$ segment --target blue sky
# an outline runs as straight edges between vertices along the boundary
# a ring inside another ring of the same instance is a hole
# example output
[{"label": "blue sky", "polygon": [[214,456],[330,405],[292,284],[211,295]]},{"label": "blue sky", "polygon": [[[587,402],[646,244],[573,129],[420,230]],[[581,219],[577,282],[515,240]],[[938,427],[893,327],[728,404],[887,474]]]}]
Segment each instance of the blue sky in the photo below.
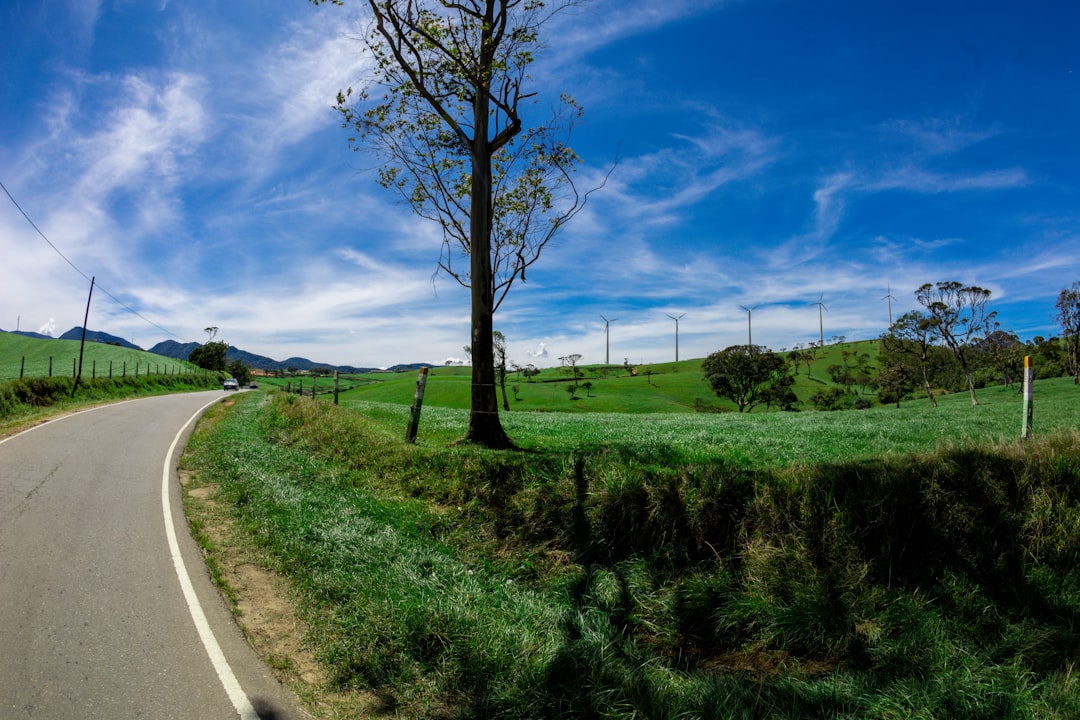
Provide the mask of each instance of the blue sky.
[{"label": "blue sky", "polygon": [[[524,285],[516,286],[494,319],[518,364],[557,365],[559,356],[580,352],[584,363],[604,362],[606,316],[612,362],[648,363],[674,360],[676,315],[681,360],[747,341],[747,307],[752,307],[752,340],[777,350],[818,339],[820,312],[826,340],[877,338],[893,316],[914,308],[913,290],[925,282],[956,280],[989,288],[1002,326],[1024,338],[1055,334],[1054,299],[1080,277],[1080,42],[1080,5],[1070,2],[815,2],[776,0],[594,0],[556,18],[533,76],[542,113],[565,91],[586,109],[571,142],[583,160],[577,180],[589,188],[619,159],[608,184],[548,248]],[[203,341],[208,325],[234,346],[280,359],[298,355],[326,363],[372,366],[461,358],[469,337],[468,292],[436,271],[440,234],[375,183],[373,158],[350,152],[333,103],[338,90],[361,82],[368,65],[355,38],[363,26],[361,2],[317,8],[304,0],[5,0],[0,15],[0,181],[63,255],[109,294],[96,291],[89,324],[148,347],[163,339]],[[62,332],[81,323],[90,284],[43,240],[5,195],[0,198],[0,328]]]}]

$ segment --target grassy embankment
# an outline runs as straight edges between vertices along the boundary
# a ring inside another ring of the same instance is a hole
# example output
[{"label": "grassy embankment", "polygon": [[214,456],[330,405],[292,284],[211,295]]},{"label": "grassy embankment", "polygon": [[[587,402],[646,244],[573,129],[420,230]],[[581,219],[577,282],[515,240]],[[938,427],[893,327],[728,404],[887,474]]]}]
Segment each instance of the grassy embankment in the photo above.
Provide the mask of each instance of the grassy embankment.
[{"label": "grassy embankment", "polygon": [[985,389],[975,409],[963,395],[945,397],[936,411],[923,401],[859,412],[740,415],[509,413],[504,422],[523,450],[497,453],[451,443],[464,432],[466,412],[427,406],[418,446],[402,443],[408,404],[356,403],[351,409],[280,394],[243,395],[232,409],[219,408],[194,434],[184,463],[196,472],[195,485],[210,483],[260,549],[262,562],[291,579],[315,650],[330,678],[324,699],[364,688],[377,691],[388,709],[403,717],[524,718],[1080,718],[1080,434],[1080,391],[1066,379],[1037,384],[1036,440],[1019,443],[1021,412],[1016,390]]},{"label": "grassy embankment", "polygon": [[[0,433],[35,422],[52,414],[89,405],[138,395],[220,388],[220,376],[215,373],[206,373],[185,362],[145,352],[99,343],[86,343],[78,392],[72,397],[74,375],[71,364],[77,365],[80,342],[72,340],[45,340],[0,332]],[[53,360],[53,376],[48,376],[49,358]]]}]

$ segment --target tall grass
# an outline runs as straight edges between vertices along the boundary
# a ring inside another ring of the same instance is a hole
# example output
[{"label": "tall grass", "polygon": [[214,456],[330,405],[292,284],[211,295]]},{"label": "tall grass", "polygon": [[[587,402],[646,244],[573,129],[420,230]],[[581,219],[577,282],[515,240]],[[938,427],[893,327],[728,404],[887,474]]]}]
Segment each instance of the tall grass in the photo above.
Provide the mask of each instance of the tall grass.
[{"label": "tall grass", "polygon": [[405,445],[401,409],[374,404],[359,412],[288,396],[243,396],[231,413],[195,433],[187,460],[205,482],[221,483],[221,495],[302,591],[307,622],[336,688],[378,688],[405,717],[807,718],[1070,718],[1080,716],[1080,690],[1074,670],[1080,658],[1080,440],[1072,397],[1064,386],[1047,392],[1037,416],[1046,428],[1055,413],[1062,428],[1026,444],[1018,442],[1020,412],[1011,395],[998,414],[991,399],[977,408],[818,414],[739,416],[617,418],[511,414],[506,420],[525,452],[493,452],[443,442],[458,436],[462,412],[424,410],[421,445]]}]

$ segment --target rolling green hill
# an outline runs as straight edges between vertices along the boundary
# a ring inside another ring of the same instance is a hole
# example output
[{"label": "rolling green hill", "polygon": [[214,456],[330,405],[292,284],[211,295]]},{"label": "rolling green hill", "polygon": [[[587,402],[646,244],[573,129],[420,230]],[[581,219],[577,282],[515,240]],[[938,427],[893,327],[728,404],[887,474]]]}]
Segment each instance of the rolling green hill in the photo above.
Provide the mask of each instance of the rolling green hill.
[{"label": "rolling green hill", "polygon": [[[735,403],[715,396],[704,377],[701,359],[637,366],[633,375],[626,367],[615,365],[580,366],[583,374],[573,400],[567,390],[572,383],[568,368],[546,368],[531,381],[516,373],[508,375],[506,383],[507,398],[512,411],[607,412],[647,413],[735,411]],[[403,372],[376,372],[340,377],[339,403],[347,405],[356,401],[378,401],[408,406],[412,404],[418,372],[414,370]],[[838,386],[830,378],[826,369],[833,364],[853,363],[850,353],[868,354],[873,365],[879,351],[877,341],[862,341],[829,346],[818,352],[808,371],[805,363],[799,366],[793,389],[805,407],[810,407],[810,397],[821,389]],[[423,405],[464,409],[470,406],[471,368],[459,367],[431,367]],[[297,390],[301,382],[300,378],[266,378],[262,383]],[[320,394],[330,392],[334,386],[331,378],[320,378],[315,381]],[[312,378],[302,378],[305,391],[310,391]],[[876,396],[871,393],[864,396],[876,404]]]},{"label": "rolling green hill", "polygon": [[[51,375],[58,377],[73,377],[78,362],[80,342],[76,340],[40,339],[0,331],[0,383],[24,377],[42,377],[50,375],[50,362],[52,370]],[[88,341],[84,349],[82,377],[87,378],[116,376],[189,372],[195,367],[189,362],[165,357],[144,351]]]}]

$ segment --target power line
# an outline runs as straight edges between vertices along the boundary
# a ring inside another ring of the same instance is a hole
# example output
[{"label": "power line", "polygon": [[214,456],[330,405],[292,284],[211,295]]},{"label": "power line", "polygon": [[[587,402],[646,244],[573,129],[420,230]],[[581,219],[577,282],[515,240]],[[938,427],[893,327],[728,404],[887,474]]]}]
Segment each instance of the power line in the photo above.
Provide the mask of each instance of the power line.
[{"label": "power line", "polygon": [[[29,224],[37,233],[63,260],[86,280],[93,279],[84,272],[62,253],[34,222],[24,209],[18,203],[1,180],[0,187]],[[118,305],[150,325],[172,337],[184,342],[188,342],[183,338],[153,322],[117,298],[98,283],[97,289],[114,301]]]}]

